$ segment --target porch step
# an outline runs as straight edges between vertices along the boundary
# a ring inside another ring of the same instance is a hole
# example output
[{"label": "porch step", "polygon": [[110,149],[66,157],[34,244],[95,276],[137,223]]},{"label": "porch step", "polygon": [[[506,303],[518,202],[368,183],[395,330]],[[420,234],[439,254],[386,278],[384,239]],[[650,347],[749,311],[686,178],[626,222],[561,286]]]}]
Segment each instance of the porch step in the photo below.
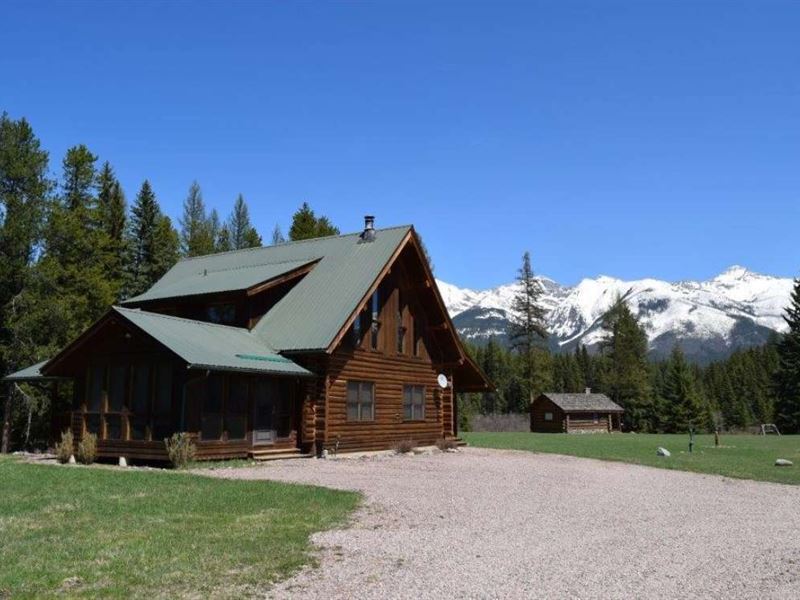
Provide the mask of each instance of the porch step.
[{"label": "porch step", "polygon": [[457,447],[464,447],[468,445],[466,441],[459,437],[456,437],[452,438],[448,438],[455,442]]},{"label": "porch step", "polygon": [[307,453],[303,453],[297,448],[267,448],[263,449],[252,449],[248,454],[251,459],[259,461],[276,460],[300,458],[310,458],[314,455]]}]

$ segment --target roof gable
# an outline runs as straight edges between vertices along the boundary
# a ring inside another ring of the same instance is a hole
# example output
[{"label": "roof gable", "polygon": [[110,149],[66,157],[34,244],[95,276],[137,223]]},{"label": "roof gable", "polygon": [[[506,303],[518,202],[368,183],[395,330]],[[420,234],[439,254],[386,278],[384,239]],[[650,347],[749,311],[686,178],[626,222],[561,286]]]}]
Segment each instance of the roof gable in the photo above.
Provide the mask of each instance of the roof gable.
[{"label": "roof gable", "polygon": [[313,375],[309,371],[279,354],[247,329],[221,325],[171,316],[135,309],[112,307],[104,316],[45,365],[37,365],[41,374],[48,377],[52,371],[58,372],[57,365],[78,350],[110,321],[117,317],[137,328],[188,364],[188,368],[302,376]]},{"label": "roof gable", "polygon": [[287,293],[259,322],[252,331],[279,351],[326,351],[372,287],[378,280],[385,267],[397,253],[412,231],[410,226],[376,230],[375,241],[362,242],[359,233],[297,243],[322,255],[314,268]]}]

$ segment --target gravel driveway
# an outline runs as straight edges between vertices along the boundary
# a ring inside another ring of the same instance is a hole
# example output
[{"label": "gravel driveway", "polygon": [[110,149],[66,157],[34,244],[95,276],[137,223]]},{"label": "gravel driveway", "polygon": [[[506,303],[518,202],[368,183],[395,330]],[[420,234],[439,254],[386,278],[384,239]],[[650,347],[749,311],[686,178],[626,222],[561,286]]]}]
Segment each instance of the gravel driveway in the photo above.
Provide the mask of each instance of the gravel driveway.
[{"label": "gravel driveway", "polygon": [[338,598],[800,598],[800,487],[738,480],[546,454],[466,448],[457,453],[410,457],[389,456],[358,459],[283,461],[257,467],[213,472],[216,476],[309,483],[364,492],[367,500],[349,528],[317,534],[313,541],[321,547],[321,568],[306,570],[272,590],[272,597]]}]

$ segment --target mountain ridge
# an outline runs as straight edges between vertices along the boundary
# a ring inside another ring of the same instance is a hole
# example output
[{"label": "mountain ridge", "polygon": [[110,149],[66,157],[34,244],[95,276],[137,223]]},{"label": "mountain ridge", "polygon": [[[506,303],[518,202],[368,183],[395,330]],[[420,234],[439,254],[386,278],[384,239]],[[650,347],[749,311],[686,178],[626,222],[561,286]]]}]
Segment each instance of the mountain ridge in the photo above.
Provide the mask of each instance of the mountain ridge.
[{"label": "mountain ridge", "polygon": [[[648,336],[650,355],[656,358],[664,357],[678,343],[690,359],[703,363],[725,357],[737,349],[765,343],[775,332],[784,332],[786,327],[782,316],[793,286],[793,279],[760,274],[739,265],[734,265],[709,280],[685,280],[672,282],[651,278],[627,281],[606,275],[583,279],[574,286],[565,286],[548,277],[538,277],[545,291],[541,301],[547,310],[547,329],[551,333],[550,346],[553,351],[571,351],[580,343],[595,351],[602,336],[602,317],[619,294],[638,317]],[[502,343],[507,343],[506,330],[516,283],[509,283],[485,290],[462,288],[437,279],[437,284],[456,327],[465,340],[484,345],[492,336]]]}]

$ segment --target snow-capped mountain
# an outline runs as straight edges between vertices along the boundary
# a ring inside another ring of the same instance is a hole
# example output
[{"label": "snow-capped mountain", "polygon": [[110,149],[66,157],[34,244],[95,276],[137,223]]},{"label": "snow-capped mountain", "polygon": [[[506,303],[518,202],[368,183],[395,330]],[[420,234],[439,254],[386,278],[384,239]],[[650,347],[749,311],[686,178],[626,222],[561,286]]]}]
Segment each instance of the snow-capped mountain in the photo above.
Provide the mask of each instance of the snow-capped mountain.
[{"label": "snow-capped mountain", "polygon": [[[655,356],[665,356],[677,342],[690,358],[702,362],[725,356],[737,348],[764,343],[774,331],[784,331],[783,311],[788,302],[793,283],[791,279],[758,274],[739,266],[734,266],[709,281],[684,281],[672,283],[653,279],[625,281],[605,276],[583,280],[574,287],[563,286],[550,279],[540,278],[545,290],[543,302],[548,311],[547,324],[553,350],[568,351],[583,343],[591,350],[596,347],[602,335],[600,322],[617,295],[622,296],[643,325],[648,334],[651,353]],[[515,283],[481,291],[460,288],[438,280],[440,291],[457,328],[465,339],[483,344],[492,336],[504,342]]]}]

